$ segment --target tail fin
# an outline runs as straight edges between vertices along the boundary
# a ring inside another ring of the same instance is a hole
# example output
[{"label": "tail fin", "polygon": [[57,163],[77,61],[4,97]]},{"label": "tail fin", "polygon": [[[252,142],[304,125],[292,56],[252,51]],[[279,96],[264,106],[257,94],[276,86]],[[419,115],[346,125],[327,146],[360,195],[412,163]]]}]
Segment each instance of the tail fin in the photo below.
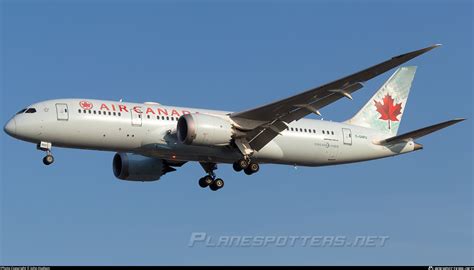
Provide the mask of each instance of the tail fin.
[{"label": "tail fin", "polygon": [[350,119],[346,121],[346,123],[378,130],[387,133],[388,136],[395,136],[397,133],[407,101],[416,70],[417,66],[412,66],[408,67],[401,67],[394,73],[365,105],[363,108]]}]

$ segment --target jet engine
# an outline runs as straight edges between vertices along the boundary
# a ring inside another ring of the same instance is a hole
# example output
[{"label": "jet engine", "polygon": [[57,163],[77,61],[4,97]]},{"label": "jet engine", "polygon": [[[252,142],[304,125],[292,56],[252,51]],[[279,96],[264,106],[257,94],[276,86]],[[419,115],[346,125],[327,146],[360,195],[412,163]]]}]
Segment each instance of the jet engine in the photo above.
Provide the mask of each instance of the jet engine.
[{"label": "jet engine", "polygon": [[185,114],[180,117],[177,124],[177,133],[178,139],[181,143],[189,145],[221,146],[230,144],[234,130],[229,120],[220,117],[206,114],[200,114],[194,113],[192,114]]},{"label": "jet engine", "polygon": [[159,180],[160,177],[168,172],[177,170],[168,165],[164,160],[160,159],[147,157],[140,155],[134,154],[120,153],[116,153],[113,159],[113,172],[116,177],[122,180],[137,181],[154,181]]}]

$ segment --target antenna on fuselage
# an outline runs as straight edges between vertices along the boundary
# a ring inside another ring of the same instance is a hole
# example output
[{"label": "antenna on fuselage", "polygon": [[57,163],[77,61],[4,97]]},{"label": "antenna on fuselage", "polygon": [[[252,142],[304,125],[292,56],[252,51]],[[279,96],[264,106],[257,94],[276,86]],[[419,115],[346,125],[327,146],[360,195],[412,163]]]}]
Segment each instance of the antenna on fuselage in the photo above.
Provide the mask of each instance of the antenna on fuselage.
[{"label": "antenna on fuselage", "polygon": [[120,98],[119,102],[122,102],[123,100],[123,98]]}]

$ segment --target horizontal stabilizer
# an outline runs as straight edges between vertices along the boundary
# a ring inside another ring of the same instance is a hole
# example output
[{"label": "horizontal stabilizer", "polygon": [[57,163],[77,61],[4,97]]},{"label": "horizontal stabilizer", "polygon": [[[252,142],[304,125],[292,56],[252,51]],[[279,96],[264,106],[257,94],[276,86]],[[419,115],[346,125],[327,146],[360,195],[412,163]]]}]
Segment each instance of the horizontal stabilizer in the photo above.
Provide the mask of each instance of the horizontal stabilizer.
[{"label": "horizontal stabilizer", "polygon": [[429,134],[447,127],[457,123],[466,120],[463,118],[457,118],[459,119],[455,119],[436,124],[431,126],[426,127],[413,131],[403,134],[388,138],[377,143],[379,144],[391,144],[396,143],[401,141],[412,140],[422,137]]}]

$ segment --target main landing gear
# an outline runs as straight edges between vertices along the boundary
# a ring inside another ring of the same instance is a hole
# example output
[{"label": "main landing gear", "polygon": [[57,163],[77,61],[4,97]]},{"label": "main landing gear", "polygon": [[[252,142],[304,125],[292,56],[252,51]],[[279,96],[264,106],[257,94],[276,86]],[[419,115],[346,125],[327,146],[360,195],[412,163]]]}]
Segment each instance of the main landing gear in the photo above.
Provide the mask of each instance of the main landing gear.
[{"label": "main landing gear", "polygon": [[245,174],[250,175],[251,175],[259,171],[259,164],[254,162],[252,162],[248,159],[246,159],[244,158],[233,163],[233,169],[237,172],[239,172],[243,170]]},{"label": "main landing gear", "polygon": [[214,163],[206,163],[200,162],[201,165],[208,174],[200,179],[198,183],[200,187],[204,188],[209,187],[212,191],[216,191],[224,187],[224,181],[220,178],[216,178],[216,176],[214,172],[215,169],[217,169],[217,165]]},{"label": "main landing gear", "polygon": [[48,154],[43,158],[43,163],[46,165],[50,165],[54,162],[54,158],[51,152],[52,144],[48,142],[40,142],[39,144],[38,142],[37,149],[43,151],[44,151]]}]

